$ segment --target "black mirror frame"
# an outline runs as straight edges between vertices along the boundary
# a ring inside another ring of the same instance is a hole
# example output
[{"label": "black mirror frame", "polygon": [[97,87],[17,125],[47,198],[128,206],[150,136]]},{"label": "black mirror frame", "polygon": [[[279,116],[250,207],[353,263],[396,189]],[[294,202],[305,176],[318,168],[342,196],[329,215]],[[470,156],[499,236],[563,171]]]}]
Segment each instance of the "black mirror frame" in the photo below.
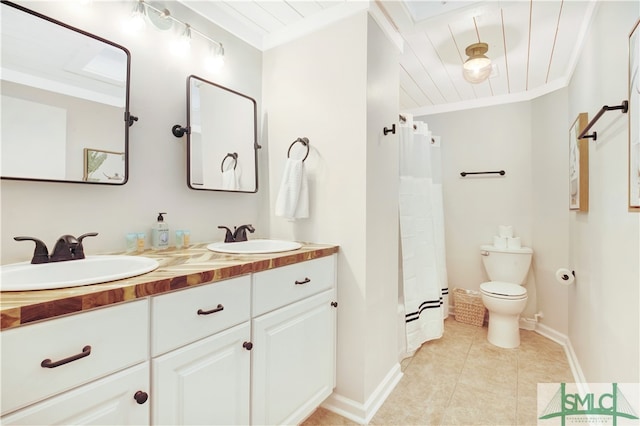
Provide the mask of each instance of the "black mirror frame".
[{"label": "black mirror frame", "polygon": [[131,54],[127,48],[104,38],[67,24],[50,17],[7,0],[1,0],[0,3],[4,4],[49,22],[112,46],[122,50],[126,55],[127,59],[125,93],[125,103],[123,121],[124,133],[124,154],[125,152],[124,171],[125,177],[122,182],[115,183],[73,180],[32,178],[20,177],[10,177],[0,176],[0,179],[26,181],[67,183],[97,185],[121,186],[127,183],[129,178],[129,128],[136,121],[138,121],[138,117],[131,115],[129,108],[130,92],[130,82]]},{"label": "black mirror frame", "polygon": [[[187,125],[185,128],[178,125],[173,126],[172,131],[175,137],[182,137],[186,132],[187,136],[187,147],[186,151],[187,161],[187,186],[191,189],[201,191],[211,191],[241,193],[257,193],[258,189],[258,150],[262,146],[258,144],[257,133],[257,102],[252,98],[246,95],[210,81],[194,75],[189,75],[186,80],[187,98]],[[255,183],[255,189],[251,191],[216,189],[194,187],[191,183],[191,127],[191,79],[195,79],[214,86],[244,98],[251,101],[253,105],[253,136]]]}]

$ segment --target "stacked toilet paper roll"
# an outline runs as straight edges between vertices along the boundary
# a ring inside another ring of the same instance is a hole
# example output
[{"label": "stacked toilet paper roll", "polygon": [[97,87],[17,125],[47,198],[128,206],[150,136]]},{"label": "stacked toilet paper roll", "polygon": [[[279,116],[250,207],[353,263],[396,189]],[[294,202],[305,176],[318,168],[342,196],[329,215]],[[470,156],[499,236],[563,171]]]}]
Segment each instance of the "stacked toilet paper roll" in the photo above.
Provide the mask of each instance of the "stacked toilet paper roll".
[{"label": "stacked toilet paper roll", "polygon": [[571,285],[575,280],[575,276],[573,272],[566,268],[560,268],[556,271],[555,276],[556,280],[561,284],[567,286]]},{"label": "stacked toilet paper roll", "polygon": [[493,243],[494,247],[501,249],[518,249],[522,247],[520,237],[514,237],[513,231],[513,227],[510,225],[498,225],[498,235],[493,237]]},{"label": "stacked toilet paper roll", "polygon": [[513,237],[513,227],[510,225],[499,225],[498,228],[498,236],[506,238]]}]

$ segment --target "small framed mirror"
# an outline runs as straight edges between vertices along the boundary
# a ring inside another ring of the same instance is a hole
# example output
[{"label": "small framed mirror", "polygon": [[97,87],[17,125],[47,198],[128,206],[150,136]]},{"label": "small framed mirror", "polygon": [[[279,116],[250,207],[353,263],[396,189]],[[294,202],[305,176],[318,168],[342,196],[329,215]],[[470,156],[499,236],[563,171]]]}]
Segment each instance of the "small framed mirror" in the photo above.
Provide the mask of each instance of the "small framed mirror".
[{"label": "small framed mirror", "polygon": [[192,75],[188,77],[187,86],[187,173],[188,185],[191,189],[200,190],[227,191],[256,193],[258,188],[257,161],[257,111],[256,102],[253,98],[217,84]]},{"label": "small framed mirror", "polygon": [[[128,175],[128,127],[135,118],[129,115],[129,89],[130,53],[123,47],[104,39],[8,1],[1,1],[1,37],[2,41],[1,62],[1,178],[6,179],[121,185],[126,183]],[[88,169],[102,159],[102,167],[109,165],[109,179]],[[93,164],[89,159],[87,152],[93,152]]]}]

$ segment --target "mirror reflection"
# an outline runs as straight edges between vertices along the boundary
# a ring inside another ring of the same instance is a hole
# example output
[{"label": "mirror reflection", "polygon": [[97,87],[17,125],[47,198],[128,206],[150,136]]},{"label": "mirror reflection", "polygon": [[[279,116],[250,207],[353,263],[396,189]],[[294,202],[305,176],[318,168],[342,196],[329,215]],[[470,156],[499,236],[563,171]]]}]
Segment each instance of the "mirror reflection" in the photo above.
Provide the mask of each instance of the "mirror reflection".
[{"label": "mirror reflection", "polygon": [[[10,2],[1,2],[1,25],[1,171],[3,179],[63,181],[122,185],[126,182],[127,176],[128,100],[129,52],[123,47],[82,31]],[[104,158],[101,166],[110,168],[88,172],[88,151],[96,152],[94,162]]]},{"label": "mirror reflection", "polygon": [[193,189],[244,192],[257,192],[257,158],[256,103],[254,99],[232,90],[195,76],[190,76],[188,80],[188,165],[188,186]]}]

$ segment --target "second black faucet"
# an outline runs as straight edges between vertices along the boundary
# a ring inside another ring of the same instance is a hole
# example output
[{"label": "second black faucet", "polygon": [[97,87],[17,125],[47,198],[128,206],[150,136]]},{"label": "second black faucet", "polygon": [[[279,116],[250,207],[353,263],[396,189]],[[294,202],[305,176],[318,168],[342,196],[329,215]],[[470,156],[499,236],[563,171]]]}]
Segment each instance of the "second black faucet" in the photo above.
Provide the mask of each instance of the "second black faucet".
[{"label": "second black faucet", "polygon": [[247,237],[246,232],[248,231],[251,233],[255,232],[255,228],[250,224],[245,224],[247,225],[242,225],[238,227],[234,227],[233,234],[228,227],[224,226],[218,226],[219,229],[225,229],[226,231],[225,238],[225,242],[236,242],[247,241]]}]

